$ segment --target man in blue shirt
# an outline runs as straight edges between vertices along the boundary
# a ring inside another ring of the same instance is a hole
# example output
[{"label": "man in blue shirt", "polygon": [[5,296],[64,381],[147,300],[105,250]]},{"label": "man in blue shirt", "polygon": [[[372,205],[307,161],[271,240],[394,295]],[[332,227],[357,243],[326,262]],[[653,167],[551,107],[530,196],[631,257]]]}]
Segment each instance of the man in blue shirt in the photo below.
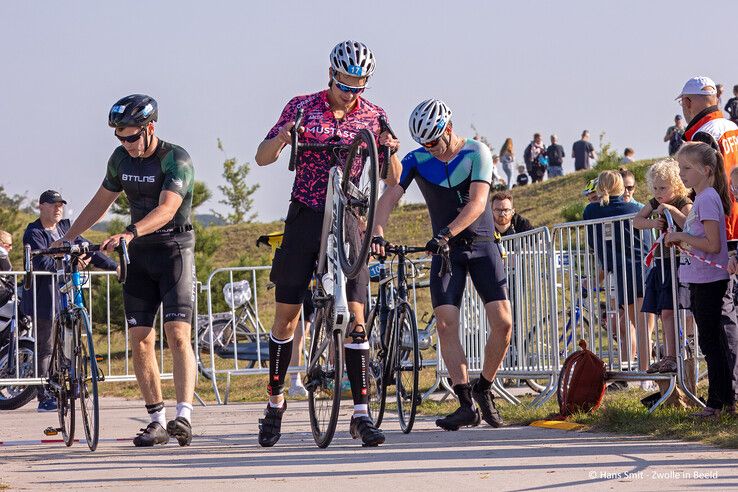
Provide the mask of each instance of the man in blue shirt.
[{"label": "man in blue shirt", "polygon": [[[34,283],[29,291],[25,291],[21,303],[21,312],[33,318],[37,333],[38,373],[39,377],[45,377],[49,368],[52,349],[52,327],[55,314],[54,309],[59,304],[58,291],[54,288],[53,275],[36,275]],[[32,250],[48,248],[54,242],[63,237],[70,227],[70,220],[62,219],[66,202],[57,191],[47,190],[39,197],[39,219],[28,224],[23,237],[23,244],[30,246]],[[80,259],[80,270],[90,262],[95,266],[104,270],[114,271],[118,268],[116,262],[101,253],[94,253],[87,259]],[[55,398],[45,388],[40,388],[38,395],[39,403],[38,412],[56,411],[57,405]],[[36,256],[33,260],[33,271],[57,272],[55,259],[45,256]],[[75,242],[87,241],[81,236],[76,238]]]}]

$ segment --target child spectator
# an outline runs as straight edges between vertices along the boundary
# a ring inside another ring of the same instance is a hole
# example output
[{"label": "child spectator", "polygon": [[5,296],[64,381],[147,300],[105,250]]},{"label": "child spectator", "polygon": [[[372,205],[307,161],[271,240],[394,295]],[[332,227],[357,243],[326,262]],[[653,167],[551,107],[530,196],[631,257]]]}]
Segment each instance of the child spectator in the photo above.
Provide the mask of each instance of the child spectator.
[{"label": "child spectator", "polygon": [[725,219],[731,208],[731,203],[722,155],[704,142],[684,143],[677,155],[682,180],[687,188],[692,188],[695,194],[693,207],[686,219],[683,232],[668,233],[665,239],[666,246],[678,245],[690,249],[690,253],[714,264],[712,265],[682,253],[680,260],[679,279],[689,284],[691,309],[699,331],[699,344],[707,362],[708,372],[708,397],[705,408],[693,415],[697,418],[718,418],[722,412],[735,413],[735,396],[732,389],[728,343],[724,328],[725,323],[735,323],[735,313],[732,305],[724,306],[726,302],[732,303],[732,296],[726,296],[730,276],[725,268],[728,263],[727,235]]},{"label": "child spectator", "polygon": [[[692,207],[692,202],[688,197],[688,191],[679,176],[679,164],[671,158],[654,163],[649,169],[646,176],[649,191],[653,196],[638,213],[634,219],[634,226],[639,229],[654,229],[665,231],[666,223],[663,217],[663,210],[669,210],[678,231],[682,231],[687,215]],[[672,291],[673,280],[670,268],[670,250],[658,245],[654,253],[656,259],[647,275],[642,312],[660,315],[665,342],[665,357],[648,368],[648,373],[670,373],[676,371],[676,346],[674,322],[674,309]]]},{"label": "child spectator", "polygon": [[519,165],[518,168],[518,175],[516,181],[518,186],[524,186],[528,184],[529,182],[529,178],[526,172],[526,166],[524,165]]}]

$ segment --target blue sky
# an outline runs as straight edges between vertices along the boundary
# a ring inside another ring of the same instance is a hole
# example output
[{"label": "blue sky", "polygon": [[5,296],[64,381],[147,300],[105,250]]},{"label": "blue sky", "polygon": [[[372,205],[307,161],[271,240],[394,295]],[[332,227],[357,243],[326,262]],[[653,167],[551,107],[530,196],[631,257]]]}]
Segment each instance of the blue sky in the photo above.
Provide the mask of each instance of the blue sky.
[{"label": "blue sky", "polygon": [[[505,137],[512,137],[520,157],[533,132],[557,133],[568,154],[583,128],[591,130],[595,146],[601,130],[616,148],[633,147],[640,158],[665,155],[664,131],[680,109],[674,100],[686,78],[705,73],[731,90],[738,81],[734,32],[724,18],[736,15],[735,4],[726,0],[699,5],[682,1],[632,1],[493,2],[385,1],[346,2],[140,1],[120,2],[78,1],[3,2],[0,6],[0,37],[3,65],[0,75],[0,182],[8,191],[36,197],[46,188],[57,188],[78,212],[100,185],[109,155],[117,143],[106,123],[108,109],[120,96],[145,91],[160,101],[159,136],[186,148],[193,158],[197,176],[215,190],[221,179],[223,155],[216,148],[216,138],[222,138],[227,154],[252,163],[255,150],[289,98],[325,88],[329,53],[338,40],[361,39],[376,53],[377,69],[365,97],[385,108],[406,152],[413,147],[407,128],[408,114],[419,101],[429,97],[443,98],[453,109],[456,129],[470,137],[472,122],[498,149]],[[253,165],[250,178],[262,185],[255,197],[260,220],[277,220],[285,215],[292,181],[285,154],[278,162],[263,169]],[[223,210],[216,197],[201,208]],[[421,199],[416,189],[409,190],[410,202]]]}]

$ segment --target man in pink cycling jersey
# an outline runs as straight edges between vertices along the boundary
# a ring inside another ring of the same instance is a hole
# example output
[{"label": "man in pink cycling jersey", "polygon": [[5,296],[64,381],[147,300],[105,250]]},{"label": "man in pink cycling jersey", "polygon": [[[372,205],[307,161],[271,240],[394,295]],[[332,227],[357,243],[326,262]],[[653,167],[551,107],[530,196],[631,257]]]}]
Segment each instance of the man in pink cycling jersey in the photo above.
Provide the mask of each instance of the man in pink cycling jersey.
[{"label": "man in pink cycling jersey", "polygon": [[[264,419],[260,420],[259,443],[265,447],[272,447],[280,438],[281,422],[286,406],[283,394],[283,386],[292,351],[293,334],[297,325],[303,300],[318,256],[329,173],[334,164],[332,155],[327,151],[305,151],[298,162],[281,246],[275,251],[270,278],[275,285],[276,311],[269,344],[270,364],[268,391],[270,396]],[[400,142],[380,129],[379,118],[385,116],[384,110],[361,97],[375,68],[375,56],[364,44],[354,41],[344,41],[335,46],[330,56],[328,89],[313,94],[295,97],[287,103],[279,119],[258,148],[255,159],[259,166],[269,165],[277,160],[281,152],[291,141],[291,132],[297,130],[305,143],[326,143],[349,144],[361,129],[366,129],[376,136],[378,144],[389,147],[392,154],[387,182],[395,185],[401,165],[396,155]],[[350,431],[353,438],[361,438],[365,446],[376,446],[384,442],[385,437],[368,416],[368,393],[366,372],[369,349],[364,327],[364,304],[367,298],[368,272],[366,268],[358,277],[347,282],[347,296],[354,319],[345,342],[346,369],[351,386],[354,403],[354,413],[351,420]],[[305,112],[300,129],[293,128],[298,108]],[[387,164],[380,152],[380,167]]]}]

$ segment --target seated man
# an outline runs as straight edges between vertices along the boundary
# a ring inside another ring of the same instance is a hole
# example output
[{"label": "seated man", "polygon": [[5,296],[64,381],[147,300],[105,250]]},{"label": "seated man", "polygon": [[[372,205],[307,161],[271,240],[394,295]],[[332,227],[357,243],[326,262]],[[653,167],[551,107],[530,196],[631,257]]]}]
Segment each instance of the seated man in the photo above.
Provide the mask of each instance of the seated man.
[{"label": "seated man", "polygon": [[506,236],[522,232],[530,231],[534,228],[530,222],[519,214],[515,212],[513,204],[513,197],[511,193],[507,191],[502,191],[495,193],[492,197],[492,207],[495,229],[502,236]]}]

